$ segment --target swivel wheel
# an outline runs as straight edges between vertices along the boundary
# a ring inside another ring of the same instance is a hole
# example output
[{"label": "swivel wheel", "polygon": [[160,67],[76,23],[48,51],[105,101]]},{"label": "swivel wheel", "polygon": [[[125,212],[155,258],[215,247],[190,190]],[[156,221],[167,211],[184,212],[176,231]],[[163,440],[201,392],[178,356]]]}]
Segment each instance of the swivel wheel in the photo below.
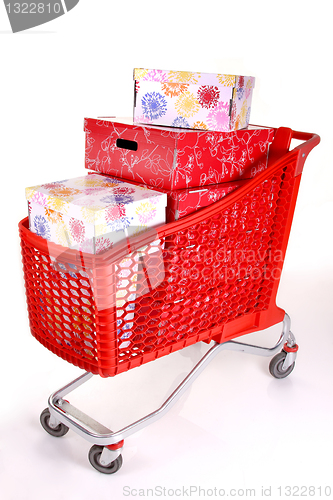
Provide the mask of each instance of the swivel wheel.
[{"label": "swivel wheel", "polygon": [[281,352],[274,356],[271,360],[269,366],[269,370],[272,376],[278,379],[284,378],[288,376],[293,370],[295,366],[295,362],[293,362],[290,366],[285,369],[283,367],[284,362],[286,358],[287,354],[285,351],[281,351]]},{"label": "swivel wheel", "polygon": [[63,436],[68,432],[69,428],[65,425],[63,423],[59,423],[55,428],[51,427],[49,423],[50,421],[50,416],[51,418],[50,412],[48,408],[44,409],[40,416],[40,421],[43,428],[51,435],[55,437],[59,437]]},{"label": "swivel wheel", "polygon": [[88,457],[91,464],[96,470],[102,473],[107,474],[113,474],[117,472],[121,468],[122,464],[122,455],[119,455],[116,459],[106,466],[101,463],[101,458],[102,452],[104,447],[99,445],[93,445],[90,450]]}]

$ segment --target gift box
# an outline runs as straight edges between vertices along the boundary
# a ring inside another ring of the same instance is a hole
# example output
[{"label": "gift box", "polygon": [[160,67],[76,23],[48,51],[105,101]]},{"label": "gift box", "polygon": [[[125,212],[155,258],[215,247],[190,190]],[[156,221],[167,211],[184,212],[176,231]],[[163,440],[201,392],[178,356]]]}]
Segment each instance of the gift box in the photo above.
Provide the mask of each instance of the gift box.
[{"label": "gift box", "polygon": [[98,119],[89,118],[85,120],[86,145],[85,164],[86,168],[113,176],[158,188],[174,190],[218,184],[253,177],[267,167],[268,150],[274,136],[274,128],[251,126],[247,129],[228,132],[214,132],[147,125],[135,125],[131,119],[102,118]]},{"label": "gift box", "polygon": [[119,179],[114,179],[96,174],[37,186],[25,189],[29,207],[30,230],[48,240],[63,246],[89,253],[99,253],[130,236],[134,235],[165,222],[165,210],[167,199],[165,194],[127,183]]},{"label": "gift box", "polygon": [[186,216],[204,207],[206,207],[220,200],[246,183],[248,181],[245,180],[241,181],[236,181],[228,183],[218,184],[200,188],[192,188],[168,192],[167,217],[168,222],[174,221]]},{"label": "gift box", "polygon": [[[63,246],[89,253],[100,253],[111,247],[125,238],[138,234],[165,222],[165,209],[168,195],[140,186],[135,186],[120,180],[96,174],[91,174],[73,179],[50,183],[25,189],[28,202],[30,230],[43,238]],[[135,312],[135,300],[138,293],[145,293],[142,284],[144,272],[142,268],[143,260],[148,260],[143,266],[149,266],[149,257],[146,253],[146,246],[130,253],[115,266],[116,304],[106,304],[96,298],[96,306],[100,309],[116,305],[118,334],[121,340],[120,349],[125,348],[132,333],[133,320]],[[157,238],[151,245],[150,253],[154,253],[155,259],[162,259],[160,242]],[[156,287],[160,282],[150,275],[150,287]],[[143,290],[137,290],[139,281]],[[85,288],[80,291],[85,295]]]},{"label": "gift box", "polygon": [[146,69],[134,69],[135,88],[134,111],[134,122],[186,128],[191,128],[216,131],[229,131],[245,128],[249,125],[253,89],[255,82],[254,77],[232,75],[203,73],[180,71],[151,70]]}]

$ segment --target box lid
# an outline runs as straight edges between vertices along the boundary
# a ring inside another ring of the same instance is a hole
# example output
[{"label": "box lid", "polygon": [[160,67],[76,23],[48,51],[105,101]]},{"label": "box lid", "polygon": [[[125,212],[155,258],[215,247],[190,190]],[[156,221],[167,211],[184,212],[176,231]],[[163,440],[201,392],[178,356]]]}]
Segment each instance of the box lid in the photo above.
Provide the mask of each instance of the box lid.
[{"label": "box lid", "polygon": [[225,74],[204,73],[200,72],[180,71],[136,68],[134,70],[134,81],[149,81],[162,82],[176,84],[187,84],[212,85],[226,87],[243,87],[245,86],[253,88],[255,84],[255,78],[250,76],[231,75]]},{"label": "box lid", "polygon": [[[156,205],[164,196],[164,207],[167,202],[165,194],[140,186],[134,186],[119,179],[115,179],[97,174],[93,174],[26,188],[26,200],[36,203],[46,208],[94,225],[114,223],[115,227],[118,220],[122,220],[122,226],[126,217],[140,221],[149,217],[148,212],[156,210]],[[140,219],[140,209],[143,213]]]}]

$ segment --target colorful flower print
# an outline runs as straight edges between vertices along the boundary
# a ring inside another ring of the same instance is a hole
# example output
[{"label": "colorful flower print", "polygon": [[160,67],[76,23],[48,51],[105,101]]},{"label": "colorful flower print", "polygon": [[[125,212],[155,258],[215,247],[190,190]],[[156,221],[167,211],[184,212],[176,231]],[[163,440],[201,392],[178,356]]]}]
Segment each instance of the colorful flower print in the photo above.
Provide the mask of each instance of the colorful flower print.
[{"label": "colorful flower print", "polygon": [[67,198],[70,202],[72,199],[75,195],[80,193],[80,190],[61,185],[57,185],[47,191],[51,194],[55,196],[63,198]]},{"label": "colorful flower print", "polygon": [[105,196],[106,197],[101,198],[100,202],[101,201],[104,203],[113,204],[111,205],[118,204],[126,204],[134,202],[134,198],[131,194],[127,194],[115,193],[114,194]]},{"label": "colorful flower print", "polygon": [[243,88],[244,86],[244,76],[239,76],[238,81],[238,87]]},{"label": "colorful flower print", "polygon": [[237,107],[236,102],[234,99],[232,103],[232,108],[230,120],[230,128],[231,130],[235,129],[235,124],[237,116]]},{"label": "colorful flower print", "polygon": [[98,254],[108,249],[112,248],[113,244],[114,243],[109,240],[111,239],[105,238],[98,238],[95,245],[95,250],[96,254]]},{"label": "colorful flower print", "polygon": [[113,193],[116,195],[120,195],[131,194],[135,193],[135,188],[124,186],[120,186],[113,190]]},{"label": "colorful flower print", "polygon": [[81,213],[84,220],[88,223],[89,223],[93,224],[95,221],[95,215],[94,211],[88,208],[84,207],[81,208]]},{"label": "colorful flower print", "polygon": [[139,220],[141,224],[145,224],[153,220],[156,214],[156,206],[150,202],[148,201],[144,201],[146,202],[143,202],[137,207],[135,211],[138,216]]},{"label": "colorful flower print", "polygon": [[84,241],[83,241],[80,246],[80,250],[83,252],[89,253],[93,253],[94,252],[94,248],[93,241],[92,239],[88,239]]},{"label": "colorful flower print", "polygon": [[142,114],[143,115],[137,115],[136,118],[136,122],[138,123],[145,124],[149,124],[151,123],[151,119],[147,117]]},{"label": "colorful flower print", "polygon": [[146,80],[158,82],[162,82],[167,80],[167,76],[165,72],[161,70],[150,70],[148,73],[143,79]]},{"label": "colorful flower print", "polygon": [[118,179],[110,178],[105,177],[103,180],[103,184],[104,183],[109,187],[114,187],[118,185],[123,183],[123,181]]},{"label": "colorful flower print", "polygon": [[220,101],[216,107],[216,108],[210,111],[207,116],[207,122],[210,128],[214,130],[219,130],[221,131],[228,130],[229,118],[229,103],[227,103]]},{"label": "colorful flower print", "polygon": [[172,126],[182,128],[190,128],[190,124],[188,123],[186,119],[180,116],[179,116],[172,122]]},{"label": "colorful flower print", "polygon": [[51,236],[51,231],[46,219],[42,216],[38,215],[34,217],[33,223],[35,230],[36,234],[40,236],[45,239],[49,240]]},{"label": "colorful flower print", "polygon": [[134,76],[135,80],[140,80],[144,79],[144,77],[148,74],[149,70],[147,69],[136,68],[134,71]]},{"label": "colorful flower print", "polygon": [[56,224],[62,221],[62,214],[58,212],[56,212],[50,209],[46,208],[45,209],[45,214],[50,222]]},{"label": "colorful flower print", "polygon": [[47,207],[48,197],[48,196],[38,191],[36,192],[35,192],[31,199],[31,201],[45,207],[46,205]]},{"label": "colorful flower print", "polygon": [[237,99],[240,100],[243,98],[244,94],[244,88],[242,87],[238,87],[237,90]]},{"label": "colorful flower print", "polygon": [[235,84],[235,76],[233,75],[224,75],[220,74],[216,76],[220,84],[226,87],[233,87]]},{"label": "colorful flower print", "polygon": [[87,188],[81,191],[82,194],[87,195],[98,194],[100,192],[104,191],[105,187],[89,187],[91,188]]},{"label": "colorful flower print", "polygon": [[167,110],[167,102],[164,96],[157,92],[147,92],[142,98],[142,108],[144,116],[152,120],[158,119],[159,118],[166,114]]},{"label": "colorful flower print", "polygon": [[125,217],[126,213],[126,209],[124,205],[122,204],[118,204],[120,205],[113,205],[109,207],[105,210],[105,218],[107,222],[112,222],[120,218]]},{"label": "colorful flower print", "polygon": [[240,117],[239,113],[236,117],[235,124],[235,130],[239,130],[241,127],[240,121]]},{"label": "colorful flower print", "polygon": [[42,188],[47,189],[47,190],[56,188],[56,187],[61,185],[65,187],[65,186],[64,182],[67,182],[65,181],[61,181],[59,182],[55,182],[43,184]]},{"label": "colorful flower print", "polygon": [[189,92],[185,92],[185,93],[180,95],[175,103],[175,108],[180,116],[187,118],[193,116],[197,113],[200,108],[200,106],[194,94],[193,94]]},{"label": "colorful flower print", "polygon": [[132,219],[128,217],[123,217],[114,221],[111,221],[107,223],[107,226],[110,231],[117,231],[115,232],[121,231],[125,229],[131,225],[131,221]]},{"label": "colorful flower print", "polygon": [[110,194],[106,196],[102,196],[104,197],[99,200],[110,205],[115,205],[118,203],[126,204],[127,203],[131,203],[134,199],[133,195],[127,194],[124,195],[120,194],[118,195]]},{"label": "colorful flower print", "polygon": [[88,174],[88,176],[81,178],[76,179],[75,181],[75,185],[84,187],[85,188],[99,187],[103,186],[104,181],[105,180],[100,178],[96,179],[97,178],[93,175],[89,176]]},{"label": "colorful flower print", "polygon": [[198,81],[201,77],[202,76],[198,73],[189,72],[185,71],[169,71],[168,76],[169,80],[181,83],[189,83],[193,84],[198,83]]},{"label": "colorful flower print", "polygon": [[246,84],[245,93],[245,97],[247,100],[249,96],[250,96],[252,88],[252,80],[250,79],[248,79]]},{"label": "colorful flower print", "polygon": [[218,102],[219,96],[220,98],[220,93],[218,87],[210,85],[203,85],[205,86],[200,86],[197,93],[197,97],[201,107],[210,109],[211,108],[215,107]]},{"label": "colorful flower print", "polygon": [[41,187],[39,184],[38,186],[30,187],[26,188],[26,196],[27,200],[31,200],[36,191]]},{"label": "colorful flower print", "polygon": [[244,100],[240,113],[240,116],[241,126],[245,126],[246,122],[247,114],[248,111],[247,102],[248,101]]},{"label": "colorful flower print", "polygon": [[168,82],[161,83],[161,87],[165,95],[170,97],[174,97],[178,96],[188,90],[189,84],[184,84]]},{"label": "colorful flower print", "polygon": [[192,124],[192,128],[197,129],[199,129],[208,130],[208,126],[203,122],[197,121]]},{"label": "colorful flower print", "polygon": [[83,222],[77,219],[71,218],[69,221],[69,225],[71,234],[73,238],[76,242],[81,242],[84,240],[85,234],[85,227]]}]

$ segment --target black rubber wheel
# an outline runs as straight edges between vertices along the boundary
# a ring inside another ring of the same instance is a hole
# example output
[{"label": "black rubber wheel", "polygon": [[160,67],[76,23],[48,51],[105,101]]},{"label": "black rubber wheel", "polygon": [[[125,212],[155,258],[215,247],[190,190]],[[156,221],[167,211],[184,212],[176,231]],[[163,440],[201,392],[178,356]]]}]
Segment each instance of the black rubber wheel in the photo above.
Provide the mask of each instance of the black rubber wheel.
[{"label": "black rubber wheel", "polygon": [[44,409],[40,416],[40,421],[43,428],[51,435],[56,437],[60,437],[65,435],[68,432],[69,428],[61,422],[56,428],[49,427],[50,412],[48,408],[47,408],[45,409]]},{"label": "black rubber wheel", "polygon": [[93,445],[90,450],[88,455],[91,465],[98,471],[105,474],[112,474],[117,472],[121,468],[122,464],[122,455],[120,455],[112,462],[107,466],[103,466],[100,462],[100,458],[104,447],[99,445]]},{"label": "black rubber wheel", "polygon": [[272,376],[278,379],[284,378],[288,376],[293,370],[295,366],[295,362],[290,366],[287,369],[283,370],[282,367],[287,354],[285,351],[281,351],[281,352],[274,356],[271,361],[269,365],[269,370]]}]

